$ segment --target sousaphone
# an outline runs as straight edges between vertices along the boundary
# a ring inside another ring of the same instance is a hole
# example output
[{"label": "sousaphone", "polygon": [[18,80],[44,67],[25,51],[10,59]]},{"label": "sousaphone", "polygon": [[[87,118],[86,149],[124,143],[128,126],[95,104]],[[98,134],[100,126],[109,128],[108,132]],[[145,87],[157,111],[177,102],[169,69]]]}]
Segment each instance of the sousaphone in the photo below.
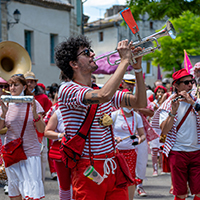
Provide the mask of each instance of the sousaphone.
[{"label": "sousaphone", "polygon": [[0,43],[0,78],[1,76],[4,80],[8,81],[12,75],[17,74],[23,74],[27,72],[27,71],[31,71],[31,60],[29,55],[25,48],[18,44],[18,43],[10,41],[4,41]]}]

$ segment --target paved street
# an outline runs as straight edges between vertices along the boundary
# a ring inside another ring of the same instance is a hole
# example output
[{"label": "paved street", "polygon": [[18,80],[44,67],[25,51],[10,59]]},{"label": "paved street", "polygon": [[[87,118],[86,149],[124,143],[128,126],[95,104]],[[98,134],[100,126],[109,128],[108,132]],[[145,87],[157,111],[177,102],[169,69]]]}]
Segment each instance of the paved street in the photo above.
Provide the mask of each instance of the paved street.
[{"label": "paved street", "polygon": [[[151,200],[173,200],[173,195],[171,195],[169,194],[170,184],[170,177],[168,174],[162,175],[157,176],[159,177],[152,177],[152,166],[150,156],[149,154],[148,166],[147,167],[146,179],[144,182],[144,188],[147,193],[147,197],[139,197],[136,192],[134,200],[135,199],[138,200],[146,200],[144,199]],[[46,195],[45,199],[48,200],[59,200],[58,192],[58,188],[57,181],[54,181],[50,179],[50,174],[47,167],[46,175],[45,190],[45,195]],[[9,200],[8,196],[4,195],[3,185],[0,185],[0,200]],[[193,198],[194,197],[190,196],[186,199],[188,200],[192,200]]]}]

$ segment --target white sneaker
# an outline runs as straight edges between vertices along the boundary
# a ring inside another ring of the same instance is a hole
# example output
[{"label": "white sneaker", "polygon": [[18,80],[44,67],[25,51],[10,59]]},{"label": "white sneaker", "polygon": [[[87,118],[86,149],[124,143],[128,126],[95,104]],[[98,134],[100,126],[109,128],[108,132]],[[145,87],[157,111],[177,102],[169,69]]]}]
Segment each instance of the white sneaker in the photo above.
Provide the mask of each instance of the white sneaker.
[{"label": "white sneaker", "polygon": [[8,195],[8,185],[5,185],[4,187],[4,191],[5,195]]},{"label": "white sneaker", "polygon": [[57,173],[55,172],[54,171],[51,175],[51,180],[57,180]]},{"label": "white sneaker", "polygon": [[156,171],[154,171],[152,176],[154,177],[158,176],[158,172]]}]

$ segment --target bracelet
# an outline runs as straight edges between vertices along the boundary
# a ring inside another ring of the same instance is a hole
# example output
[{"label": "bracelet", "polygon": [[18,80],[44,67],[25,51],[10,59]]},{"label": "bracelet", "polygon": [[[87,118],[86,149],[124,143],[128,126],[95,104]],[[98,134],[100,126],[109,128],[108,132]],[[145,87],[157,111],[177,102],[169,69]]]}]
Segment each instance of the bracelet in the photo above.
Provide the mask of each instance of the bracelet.
[{"label": "bracelet", "polygon": [[0,121],[1,120],[5,121],[5,118],[0,117]]},{"label": "bracelet", "polygon": [[142,72],[142,68],[138,69],[134,69],[135,72],[137,73]]},{"label": "bracelet", "polygon": [[38,122],[41,118],[39,114],[37,119],[33,119],[34,122]]},{"label": "bracelet", "polygon": [[196,101],[192,106],[195,108],[197,103]]},{"label": "bracelet", "polygon": [[61,133],[58,133],[58,139],[59,139],[63,138],[61,137]]},{"label": "bracelet", "polygon": [[174,117],[177,115],[172,114],[171,111],[168,113],[169,116]]}]

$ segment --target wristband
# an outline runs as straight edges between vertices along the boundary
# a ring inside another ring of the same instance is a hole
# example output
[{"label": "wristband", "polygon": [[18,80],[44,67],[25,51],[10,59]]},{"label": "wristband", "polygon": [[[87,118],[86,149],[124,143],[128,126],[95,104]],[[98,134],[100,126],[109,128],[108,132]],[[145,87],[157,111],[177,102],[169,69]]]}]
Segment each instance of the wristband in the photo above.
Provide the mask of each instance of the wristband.
[{"label": "wristband", "polygon": [[171,113],[171,111],[167,114],[171,117],[175,117],[175,115]]},{"label": "wristband", "polygon": [[0,117],[0,121],[1,120],[5,121],[5,118]]},{"label": "wristband", "polygon": [[61,134],[62,133],[58,133],[58,139],[62,139]]},{"label": "wristband", "polygon": [[135,72],[137,73],[142,72],[142,68],[138,69],[134,69]]},{"label": "wristband", "polygon": [[33,119],[34,122],[38,122],[41,118],[39,114],[37,119]]}]

